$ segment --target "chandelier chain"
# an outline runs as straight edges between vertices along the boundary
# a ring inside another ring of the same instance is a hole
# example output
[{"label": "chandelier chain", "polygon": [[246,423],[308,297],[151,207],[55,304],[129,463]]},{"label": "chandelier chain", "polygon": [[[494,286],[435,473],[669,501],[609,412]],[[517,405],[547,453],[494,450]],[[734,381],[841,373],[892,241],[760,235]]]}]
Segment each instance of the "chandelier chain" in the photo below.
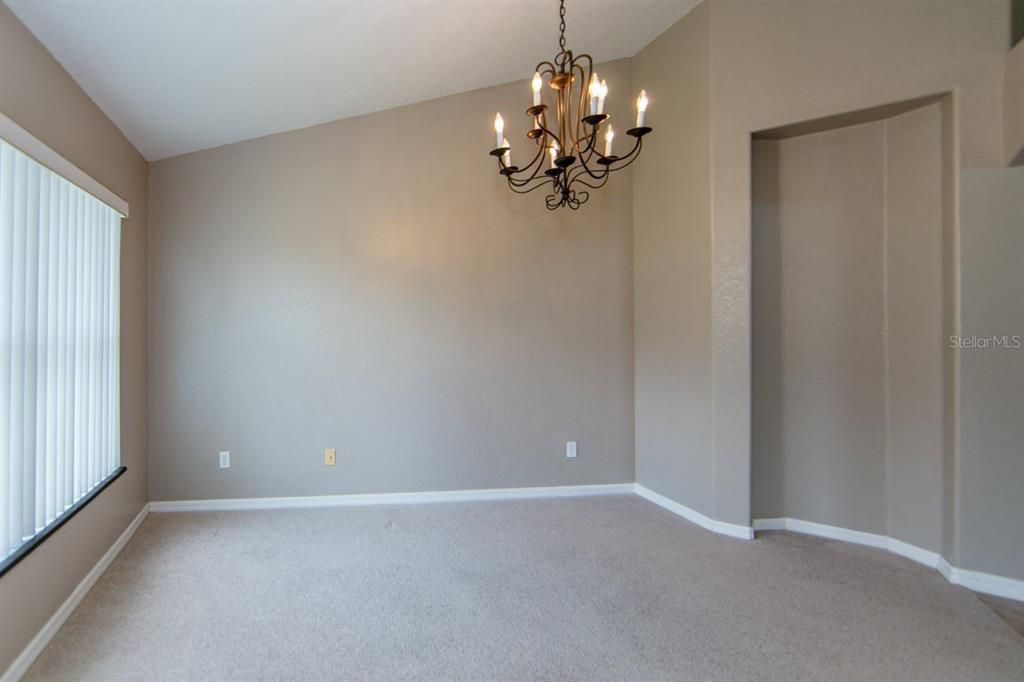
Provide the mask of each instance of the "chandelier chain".
[{"label": "chandelier chain", "polygon": [[565,0],[560,0],[560,8],[559,12],[560,16],[560,34],[559,43],[561,52],[565,53],[566,40],[565,36],[566,24],[565,17],[566,13],[565,4]]}]

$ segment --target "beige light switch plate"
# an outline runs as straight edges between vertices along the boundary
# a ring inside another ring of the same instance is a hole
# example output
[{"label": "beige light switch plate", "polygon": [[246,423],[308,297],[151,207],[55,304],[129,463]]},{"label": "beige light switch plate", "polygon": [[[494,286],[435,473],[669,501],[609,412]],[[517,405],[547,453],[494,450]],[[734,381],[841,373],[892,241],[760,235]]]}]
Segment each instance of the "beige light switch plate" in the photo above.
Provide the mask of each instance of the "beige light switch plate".
[{"label": "beige light switch plate", "polygon": [[324,466],[335,466],[336,462],[336,451],[334,448],[330,448],[324,450]]}]

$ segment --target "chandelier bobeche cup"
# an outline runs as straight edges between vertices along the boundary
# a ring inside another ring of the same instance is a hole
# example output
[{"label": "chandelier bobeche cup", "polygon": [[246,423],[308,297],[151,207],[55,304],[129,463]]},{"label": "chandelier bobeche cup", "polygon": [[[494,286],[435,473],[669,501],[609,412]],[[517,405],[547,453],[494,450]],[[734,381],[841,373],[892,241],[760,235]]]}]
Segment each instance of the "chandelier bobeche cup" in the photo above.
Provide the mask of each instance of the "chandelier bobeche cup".
[{"label": "chandelier bobeche cup", "polygon": [[[625,168],[637,158],[642,148],[643,137],[653,130],[643,124],[649,99],[642,89],[636,99],[636,124],[625,133],[634,139],[631,151],[621,156],[613,154],[615,133],[604,109],[609,86],[593,70],[593,60],[587,53],[576,56],[565,47],[565,0],[560,0],[560,51],[553,62],[545,61],[537,65],[532,79],[533,105],[525,111],[532,120],[532,126],[525,136],[537,148],[530,162],[522,167],[512,164],[512,148],[504,135],[504,122],[499,112],[494,121],[496,148],[489,153],[497,158],[499,171],[514,192],[524,194],[546,187],[552,192],[546,196],[546,206],[550,211],[565,206],[575,210],[589,199],[589,191],[603,187],[612,172]],[[548,121],[549,107],[542,96],[544,81],[553,92],[554,129]],[[603,150],[598,140],[604,131]]]}]

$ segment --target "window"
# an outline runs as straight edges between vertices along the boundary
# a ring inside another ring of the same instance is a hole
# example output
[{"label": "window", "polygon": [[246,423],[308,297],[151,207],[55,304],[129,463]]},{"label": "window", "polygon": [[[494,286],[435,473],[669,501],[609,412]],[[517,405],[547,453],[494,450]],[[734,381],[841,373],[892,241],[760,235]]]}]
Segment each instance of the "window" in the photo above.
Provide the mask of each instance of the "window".
[{"label": "window", "polygon": [[125,204],[120,212],[97,197],[110,193],[5,118],[0,116],[0,243],[0,571],[8,569],[121,472],[119,412],[119,282],[121,214],[128,212]]}]

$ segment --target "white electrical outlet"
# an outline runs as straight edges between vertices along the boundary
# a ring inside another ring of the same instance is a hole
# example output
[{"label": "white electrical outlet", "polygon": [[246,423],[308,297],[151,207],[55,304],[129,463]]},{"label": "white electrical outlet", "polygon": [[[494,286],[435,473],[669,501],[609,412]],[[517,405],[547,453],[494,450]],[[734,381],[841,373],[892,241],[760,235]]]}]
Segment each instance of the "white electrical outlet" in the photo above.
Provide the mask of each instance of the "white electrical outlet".
[{"label": "white electrical outlet", "polygon": [[219,451],[219,467],[222,469],[230,468],[230,451]]},{"label": "white electrical outlet", "polygon": [[566,442],[566,458],[577,458],[577,442],[573,441]]}]

